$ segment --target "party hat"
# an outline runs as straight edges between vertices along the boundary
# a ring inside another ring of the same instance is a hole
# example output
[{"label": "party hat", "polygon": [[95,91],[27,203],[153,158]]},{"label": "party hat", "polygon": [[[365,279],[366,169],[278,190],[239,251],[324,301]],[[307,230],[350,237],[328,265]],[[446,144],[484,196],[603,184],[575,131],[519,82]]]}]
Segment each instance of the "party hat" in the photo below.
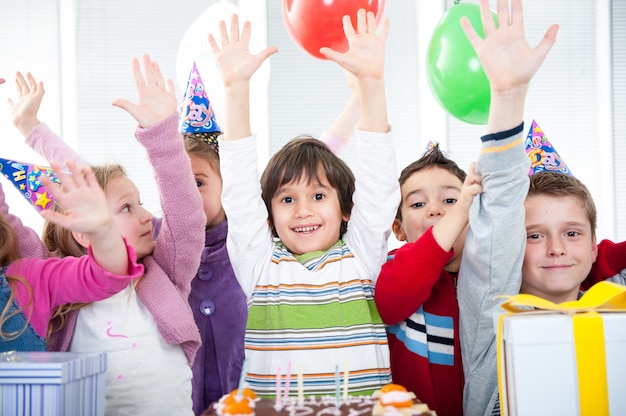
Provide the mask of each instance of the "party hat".
[{"label": "party hat", "polygon": [[429,140],[426,146],[423,150],[419,158],[423,157],[424,156],[430,152],[432,148],[436,147],[436,143],[431,140]]},{"label": "party hat", "polygon": [[525,141],[527,154],[531,160],[531,167],[528,175],[540,172],[549,171],[559,172],[571,176],[572,174],[566,164],[545,135],[543,131],[537,124],[535,120],[533,120]]},{"label": "party hat", "polygon": [[42,183],[40,179],[41,175],[45,175],[54,183],[59,183],[58,179],[51,168],[42,166],[29,164],[0,158],[0,171],[8,180],[12,182],[15,186],[37,211],[41,211],[50,208],[53,204],[54,200],[48,189]]},{"label": "party hat", "polygon": [[215,119],[213,108],[210,102],[203,82],[195,62],[194,61],[190,74],[180,113],[180,130],[184,135],[188,135],[203,141],[210,145],[217,153],[218,147],[217,137],[222,134],[221,130]]}]

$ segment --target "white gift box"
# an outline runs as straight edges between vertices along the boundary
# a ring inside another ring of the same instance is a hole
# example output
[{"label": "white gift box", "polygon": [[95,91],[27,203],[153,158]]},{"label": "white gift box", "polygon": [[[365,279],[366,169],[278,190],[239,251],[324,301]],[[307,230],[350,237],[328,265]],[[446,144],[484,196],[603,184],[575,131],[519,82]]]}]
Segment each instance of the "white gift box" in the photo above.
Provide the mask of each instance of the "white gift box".
[{"label": "white gift box", "polygon": [[0,355],[0,413],[4,416],[50,415],[61,416],[104,415],[105,403],[105,389],[106,353],[39,352],[13,352]]},{"label": "white gift box", "polygon": [[[572,315],[557,313],[519,313],[504,317],[501,332],[501,361],[499,365],[501,390],[508,415],[513,416],[537,415],[566,416],[580,415],[578,377],[572,318]],[[611,415],[626,415],[626,313],[602,313],[605,341],[606,367],[609,411]]]}]

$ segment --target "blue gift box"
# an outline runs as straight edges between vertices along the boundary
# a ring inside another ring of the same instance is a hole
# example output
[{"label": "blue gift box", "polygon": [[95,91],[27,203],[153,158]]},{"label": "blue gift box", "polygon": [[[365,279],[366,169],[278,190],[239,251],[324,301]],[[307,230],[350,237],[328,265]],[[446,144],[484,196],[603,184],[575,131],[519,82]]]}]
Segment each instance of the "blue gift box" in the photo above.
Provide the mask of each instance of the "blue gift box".
[{"label": "blue gift box", "polygon": [[55,416],[104,415],[105,403],[105,373],[107,365],[106,353],[40,352],[12,352],[0,354],[0,414],[7,416],[19,416],[36,415]]}]

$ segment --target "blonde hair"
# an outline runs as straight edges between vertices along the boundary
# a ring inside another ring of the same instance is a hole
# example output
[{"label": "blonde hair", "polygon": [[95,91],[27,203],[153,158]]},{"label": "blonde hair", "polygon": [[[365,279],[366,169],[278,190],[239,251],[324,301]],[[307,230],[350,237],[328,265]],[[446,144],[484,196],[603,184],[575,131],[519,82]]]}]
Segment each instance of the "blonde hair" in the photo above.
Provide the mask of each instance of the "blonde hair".
[{"label": "blonde hair", "polygon": [[[8,284],[11,289],[11,293],[7,302],[0,314],[0,338],[6,341],[13,340],[19,337],[26,329],[30,320],[28,313],[27,316],[27,324],[20,330],[12,332],[4,332],[3,328],[5,323],[12,317],[17,315],[24,310],[32,311],[32,303],[33,293],[32,288],[28,282],[23,277],[5,275]],[[8,265],[19,260],[19,243],[15,232],[4,215],[0,214],[0,264],[4,266]],[[15,288],[18,283],[22,284],[26,287],[29,294],[29,302],[23,309],[18,308],[9,314],[9,310],[15,298]]]},{"label": "blonde hair", "polygon": [[[70,230],[57,225],[46,220],[42,234],[42,239],[49,252],[54,256],[62,258],[68,256],[79,257],[87,254],[87,249],[78,243],[74,238]],[[118,178],[127,176],[124,168],[118,164],[108,164],[91,167],[99,184],[106,194],[108,185],[114,180]],[[75,303],[59,306],[54,312],[49,322],[48,331],[48,335],[63,328],[66,322],[67,316],[71,311],[81,309],[90,303]],[[132,284],[132,289],[134,290],[140,279],[135,279]],[[61,211],[60,207],[57,204],[53,209]]]}]

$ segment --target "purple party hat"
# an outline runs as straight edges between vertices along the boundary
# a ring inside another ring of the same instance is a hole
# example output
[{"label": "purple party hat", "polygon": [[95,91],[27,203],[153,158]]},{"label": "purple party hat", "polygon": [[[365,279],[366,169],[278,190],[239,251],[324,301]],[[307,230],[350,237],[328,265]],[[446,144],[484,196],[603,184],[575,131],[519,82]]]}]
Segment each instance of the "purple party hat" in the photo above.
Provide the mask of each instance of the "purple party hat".
[{"label": "purple party hat", "polygon": [[572,176],[571,172],[561,157],[555,149],[535,120],[533,120],[525,141],[527,154],[531,160],[531,167],[528,175],[540,172],[551,171],[559,172]]},{"label": "purple party hat", "polygon": [[180,131],[184,135],[196,138],[205,142],[211,146],[217,153],[218,145],[217,137],[223,133],[215,119],[215,115],[196,64],[194,61],[190,74],[180,113]]}]

